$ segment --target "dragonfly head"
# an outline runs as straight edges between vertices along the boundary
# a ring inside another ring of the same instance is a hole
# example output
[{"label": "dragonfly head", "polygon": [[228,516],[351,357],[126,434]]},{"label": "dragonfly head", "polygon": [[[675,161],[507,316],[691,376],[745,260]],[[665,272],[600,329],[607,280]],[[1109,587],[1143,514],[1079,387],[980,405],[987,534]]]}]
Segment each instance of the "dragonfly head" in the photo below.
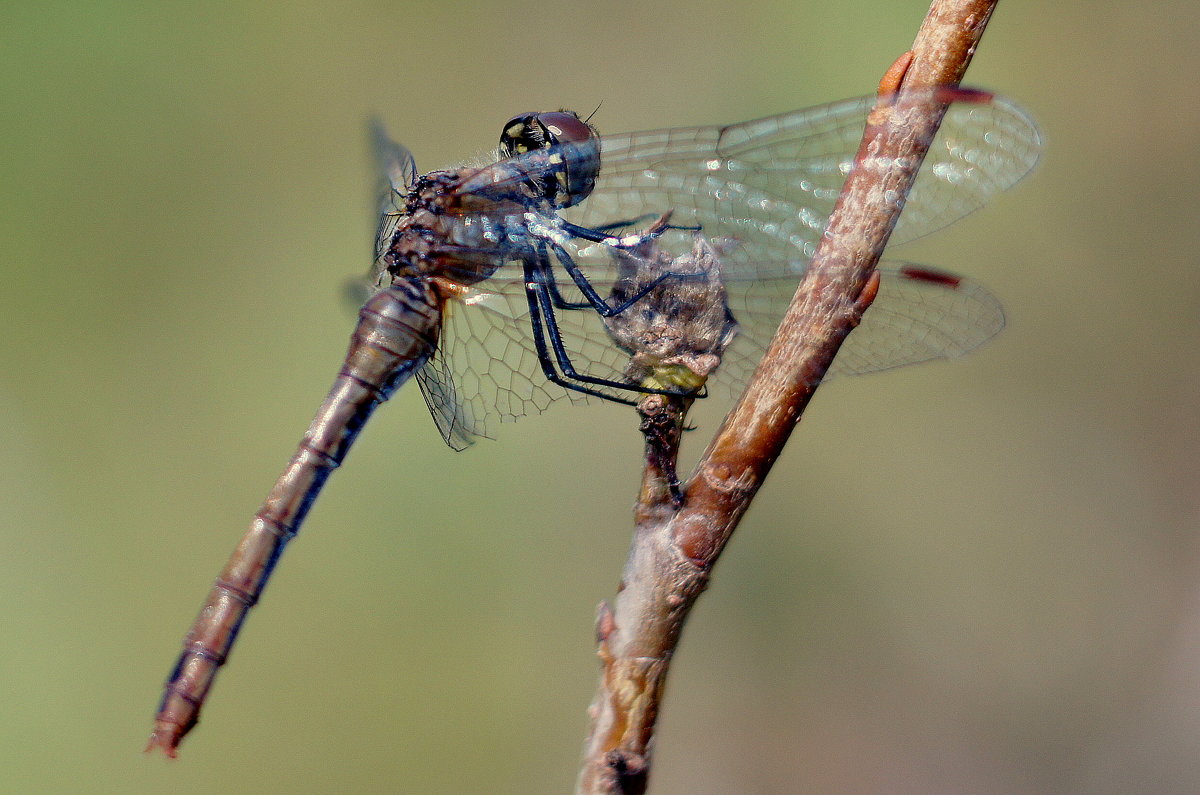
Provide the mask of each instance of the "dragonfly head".
[{"label": "dragonfly head", "polygon": [[506,123],[500,138],[500,152],[503,157],[513,157],[540,151],[547,153],[545,166],[537,169],[538,173],[532,173],[527,183],[537,199],[547,201],[556,209],[562,209],[579,203],[589,195],[594,187],[600,169],[600,140],[595,128],[571,111],[518,114]]}]

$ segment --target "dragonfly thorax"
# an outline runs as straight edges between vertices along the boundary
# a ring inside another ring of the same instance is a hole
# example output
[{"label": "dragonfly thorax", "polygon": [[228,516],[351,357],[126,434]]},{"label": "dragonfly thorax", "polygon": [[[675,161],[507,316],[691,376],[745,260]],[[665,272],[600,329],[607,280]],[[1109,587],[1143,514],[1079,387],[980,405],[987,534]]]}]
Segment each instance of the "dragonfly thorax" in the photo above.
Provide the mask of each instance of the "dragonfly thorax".
[{"label": "dragonfly thorax", "polygon": [[396,226],[382,259],[393,280],[415,276],[443,277],[459,284],[470,285],[487,278],[503,263],[523,258],[528,250],[527,232],[523,219],[528,210],[524,204],[505,198],[494,199],[475,193],[463,193],[454,191],[463,179],[475,173],[474,169],[432,172],[422,176],[404,198],[405,215]]}]

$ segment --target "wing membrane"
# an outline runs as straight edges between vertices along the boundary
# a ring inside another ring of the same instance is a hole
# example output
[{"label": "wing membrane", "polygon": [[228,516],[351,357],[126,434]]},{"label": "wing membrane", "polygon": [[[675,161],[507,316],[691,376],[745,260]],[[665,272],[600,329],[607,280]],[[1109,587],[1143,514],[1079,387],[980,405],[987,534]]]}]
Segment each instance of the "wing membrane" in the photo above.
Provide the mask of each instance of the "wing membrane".
[{"label": "wing membrane", "polygon": [[[673,210],[672,223],[700,225],[707,236],[730,236],[743,241],[742,253],[732,258],[763,277],[773,274],[753,261],[782,265],[795,274],[801,271],[815,249],[853,161],[874,97],[867,97],[727,126],[671,129],[602,137],[601,175],[591,197],[563,214],[572,222],[589,227]],[[898,244],[932,232],[978,209],[993,196],[1015,184],[1032,169],[1041,152],[1040,132],[1026,113],[998,97],[989,103],[959,103],[951,105],[910,195],[892,240]]]},{"label": "wing membrane", "polygon": [[[562,220],[615,235],[632,234],[668,212],[672,226],[656,241],[662,250],[679,257],[691,248],[694,229],[722,246],[720,269],[740,331],[711,384],[714,393],[734,393],[751,374],[813,254],[853,160],[874,96],[723,126],[665,129],[602,137],[601,173],[591,196],[559,214],[549,207],[530,207],[503,233],[547,244],[560,258],[569,258],[604,296],[616,277],[611,244],[576,238]],[[563,396],[586,399],[546,380],[531,338],[522,264],[508,261],[464,295],[466,305],[449,306],[438,351],[417,377],[443,436],[456,450],[494,432],[494,423],[541,411]],[[993,337],[1005,324],[1000,303],[979,285],[903,263],[882,272],[880,296],[842,348],[829,374],[871,372],[965,353]],[[950,105],[892,239],[898,243],[934,231],[973,211],[1031,171],[1041,151],[1040,133],[1028,115],[1003,99]],[[467,208],[489,202],[519,207],[529,180],[550,180],[553,169],[584,162],[592,155],[583,146],[567,145],[534,151],[465,172],[449,194],[450,206]],[[580,372],[621,382],[628,357],[613,345],[598,314],[590,308],[555,312],[565,351]],[[385,177],[376,257],[382,256],[403,216],[403,197],[416,175],[411,154],[376,131],[376,146]],[[567,301],[583,300],[571,280],[556,268],[558,283]]]}]

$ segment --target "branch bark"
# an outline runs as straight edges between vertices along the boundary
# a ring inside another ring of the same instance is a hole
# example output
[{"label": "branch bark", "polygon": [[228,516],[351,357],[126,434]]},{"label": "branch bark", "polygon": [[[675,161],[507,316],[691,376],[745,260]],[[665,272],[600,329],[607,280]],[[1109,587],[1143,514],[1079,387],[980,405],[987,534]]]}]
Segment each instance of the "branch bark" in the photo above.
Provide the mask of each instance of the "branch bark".
[{"label": "branch bark", "polygon": [[[602,675],[590,712],[592,722],[576,791],[593,795],[626,795],[646,792],[655,728],[669,666],[691,607],[706,587],[714,565],[793,430],[842,343],[872,301],[879,281],[874,269],[894,227],[917,172],[945,110],[928,101],[905,103],[905,89],[956,84],[961,81],[997,0],[934,0],[910,52],[899,59],[880,85],[881,94],[900,94],[884,101],[871,113],[855,162],[819,246],[774,339],[737,406],[728,414],[686,486],[681,503],[663,480],[663,461],[673,461],[678,435],[648,434],[643,485],[635,516],[635,536],[613,605],[601,605],[596,625]],[[655,424],[643,410],[644,428]]]}]

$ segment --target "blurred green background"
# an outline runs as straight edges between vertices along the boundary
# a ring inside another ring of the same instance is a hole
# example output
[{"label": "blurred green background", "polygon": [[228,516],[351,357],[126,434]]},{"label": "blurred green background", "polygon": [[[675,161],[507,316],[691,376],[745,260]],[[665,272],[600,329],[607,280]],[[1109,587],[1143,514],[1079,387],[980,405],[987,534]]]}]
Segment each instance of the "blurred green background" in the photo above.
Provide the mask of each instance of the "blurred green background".
[{"label": "blurred green background", "polygon": [[[490,149],[504,119],[524,109],[595,108],[602,131],[735,121],[872,91],[883,69],[910,44],[927,3],[394,3],[6,3],[0,10],[0,307],[0,788],[6,791],[551,793],[571,788],[596,673],[591,625],[596,602],[613,594],[628,542],[640,442],[630,415],[616,406],[562,407],[502,428],[498,439],[457,455],[443,445],[413,388],[382,409],[319,503],[252,619],[196,731],[173,764],[141,752],[164,677],[207,588],[302,433],[338,367],[353,320],[337,300],[344,278],[365,270],[373,224],[363,120],[377,112],[426,170]],[[972,275],[1004,299],[1010,328],[964,361],[835,382],[822,389],[722,561],[689,626],[671,678],[652,780],[657,793],[1200,791],[1200,567],[1196,558],[1198,445],[1196,210],[1200,9],[1111,2],[1000,5],[968,79],[1016,98],[1044,124],[1049,149],[1038,173],[989,208],[897,254]]]}]

